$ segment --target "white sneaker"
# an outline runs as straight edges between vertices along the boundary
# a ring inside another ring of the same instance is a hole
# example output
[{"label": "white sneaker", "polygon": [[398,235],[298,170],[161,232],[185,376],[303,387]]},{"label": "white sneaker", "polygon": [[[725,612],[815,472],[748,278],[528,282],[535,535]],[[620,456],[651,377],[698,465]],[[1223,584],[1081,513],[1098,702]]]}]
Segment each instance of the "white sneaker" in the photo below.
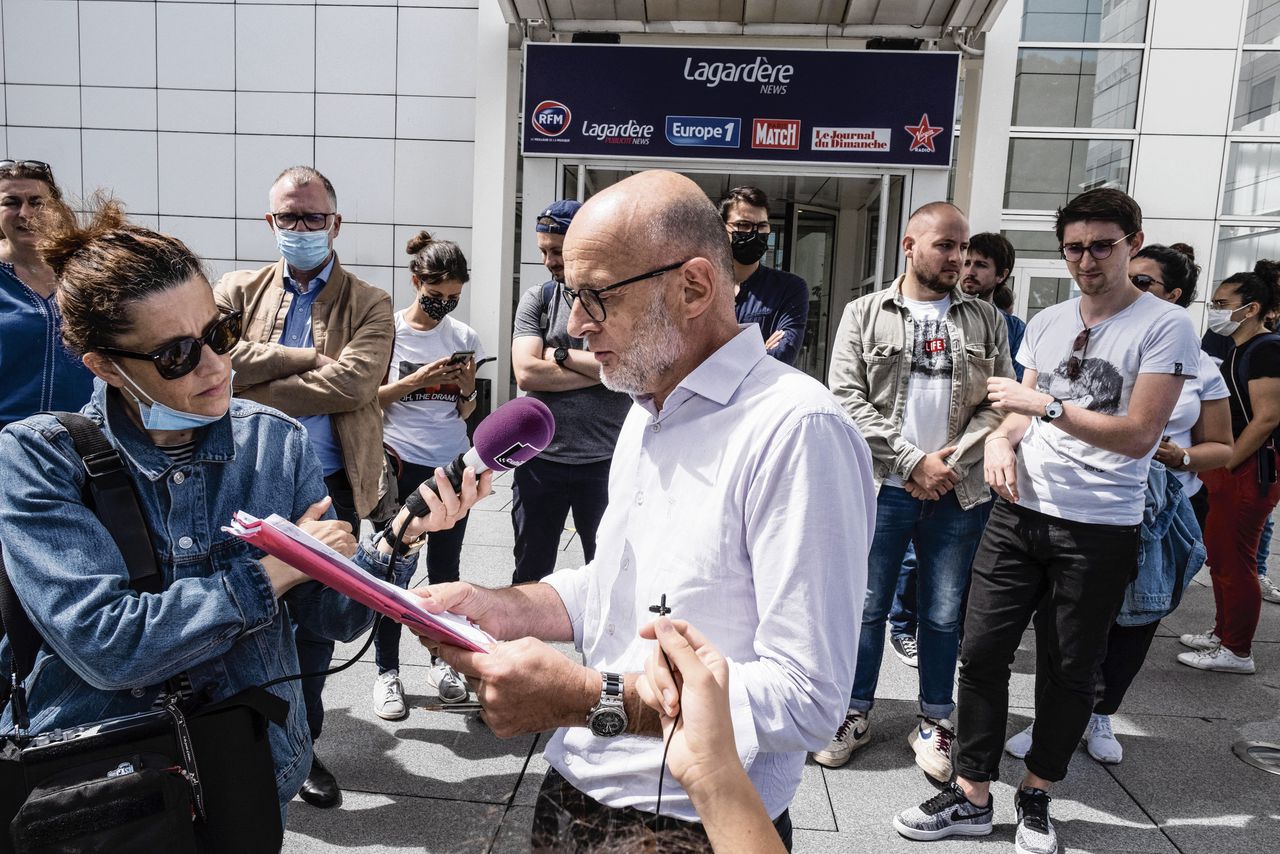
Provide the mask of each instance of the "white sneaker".
[{"label": "white sneaker", "polygon": [[1255,674],[1256,666],[1252,656],[1240,657],[1224,647],[1219,646],[1213,649],[1182,653],[1176,657],[1179,662],[1197,669],[1240,674]]},{"label": "white sneaker", "polygon": [[945,784],[951,780],[953,772],[951,753],[951,745],[955,735],[953,723],[946,719],[935,719],[922,716],[920,722],[908,736],[908,743],[914,751],[916,764],[930,777],[939,782]]},{"label": "white sneaker", "polygon": [[1179,640],[1183,645],[1195,650],[1208,650],[1216,648],[1221,645],[1221,640],[1211,629],[1205,632],[1196,634],[1184,634],[1180,636]]},{"label": "white sneaker", "polygon": [[1032,734],[1034,723],[1032,723],[1023,730],[1008,739],[1005,744],[1004,749],[1011,756],[1018,759],[1024,759],[1031,748],[1033,743]]},{"label": "white sneaker", "polygon": [[1263,599],[1266,601],[1280,604],[1280,588],[1276,587],[1267,575],[1259,576],[1259,582]]},{"label": "white sneaker", "polygon": [[844,721],[838,729],[832,741],[823,749],[812,754],[814,761],[828,768],[839,768],[848,762],[852,753],[870,741],[870,725],[868,715],[859,711],[849,710]]},{"label": "white sneaker", "polygon": [[373,686],[373,706],[375,714],[382,719],[391,721],[403,719],[408,715],[402,686],[397,669],[391,669],[377,676]]},{"label": "white sneaker", "polygon": [[1018,790],[1015,802],[1018,821],[1015,836],[1015,854],[1057,854],[1058,848],[1055,831],[1049,816],[1049,803],[1051,799],[1043,790],[1028,787]]},{"label": "white sneaker", "polygon": [[458,703],[466,701],[469,695],[468,687],[463,677],[453,668],[443,661],[437,661],[428,672],[427,681],[430,686],[435,689],[441,701],[445,703]]},{"label": "white sneaker", "polygon": [[1101,764],[1119,764],[1123,757],[1123,748],[1114,735],[1111,725],[1110,716],[1106,715],[1092,714],[1085,733],[1086,748],[1089,755]]}]

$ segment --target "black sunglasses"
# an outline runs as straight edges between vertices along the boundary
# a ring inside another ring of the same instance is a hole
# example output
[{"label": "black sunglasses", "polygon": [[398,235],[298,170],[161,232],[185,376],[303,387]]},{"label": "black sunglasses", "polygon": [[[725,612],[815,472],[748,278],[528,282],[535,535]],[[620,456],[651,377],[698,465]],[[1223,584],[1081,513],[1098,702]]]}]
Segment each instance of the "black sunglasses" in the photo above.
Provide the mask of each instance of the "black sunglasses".
[{"label": "black sunglasses", "polygon": [[1146,274],[1137,274],[1128,276],[1132,282],[1137,288],[1146,291],[1153,285],[1165,286],[1164,282]]},{"label": "black sunglasses", "polygon": [[6,159],[0,161],[0,175],[23,170],[39,173],[52,181],[52,169],[46,162],[35,160],[20,160]]},{"label": "black sunglasses", "polygon": [[171,341],[148,353],[143,353],[110,347],[98,347],[98,352],[107,355],[152,361],[161,377],[167,380],[175,380],[193,371],[200,362],[205,344],[216,354],[223,355],[237,344],[241,335],[242,311],[233,311],[212,322],[200,338],[184,337]]},{"label": "black sunglasses", "polygon": [[564,299],[571,311],[575,299],[581,300],[584,309],[589,317],[596,322],[603,322],[606,318],[606,310],[600,294],[631,284],[656,277],[680,268],[693,259],[687,259],[681,262],[670,264],[598,289],[581,288],[574,290],[564,287],[563,292]]},{"label": "black sunglasses", "polygon": [[1065,371],[1067,378],[1074,381],[1080,377],[1085,351],[1090,334],[1092,328],[1084,327],[1074,340],[1071,353]]}]

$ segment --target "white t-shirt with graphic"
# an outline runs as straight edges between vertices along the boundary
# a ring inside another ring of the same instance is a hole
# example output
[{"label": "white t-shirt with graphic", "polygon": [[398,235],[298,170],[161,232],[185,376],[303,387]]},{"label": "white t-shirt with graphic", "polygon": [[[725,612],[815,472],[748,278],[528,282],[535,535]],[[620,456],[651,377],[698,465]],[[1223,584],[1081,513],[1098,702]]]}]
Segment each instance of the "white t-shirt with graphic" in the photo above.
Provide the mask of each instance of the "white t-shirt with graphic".
[{"label": "white t-shirt with graphic", "polygon": [[[901,430],[904,439],[927,453],[932,453],[945,447],[948,439],[948,417],[951,400],[953,365],[951,338],[945,317],[952,303],[950,295],[934,301],[916,301],[903,296],[903,303],[912,314],[911,364]],[[884,481],[889,486],[903,487],[903,480],[895,474]]]},{"label": "white t-shirt with graphic", "polygon": [[[1199,419],[1203,402],[1230,398],[1230,392],[1213,358],[1201,349],[1199,353],[1199,370],[1196,376],[1186,380],[1165,432],[1173,443],[1185,449],[1192,445],[1192,428]],[[1195,472],[1170,469],[1170,473],[1180,481],[1188,497],[1197,493],[1203,485]]]},{"label": "white t-shirt with graphic", "polygon": [[[449,383],[415,390],[384,407],[384,441],[405,461],[428,466],[444,466],[469,448],[465,424],[457,410],[459,386]],[[402,310],[395,315],[395,337],[387,382],[394,382],[423,366],[458,351],[474,350],[477,362],[484,357],[478,334],[469,326],[446,315],[433,330],[418,330],[409,325]]]},{"label": "white t-shirt with graphic", "polygon": [[[1186,310],[1144,292],[1132,305],[1091,327],[1078,377],[1068,377],[1074,341],[1083,328],[1078,298],[1044,309],[1031,320],[1016,358],[1029,370],[1037,370],[1037,389],[1064,401],[1105,415],[1126,415],[1133,387],[1139,374],[1148,373],[1195,377],[1201,370],[1199,340]],[[1019,447],[1018,504],[1061,519],[1095,524],[1136,525],[1142,520],[1149,463],[1156,447],[1139,459],[1097,448],[1072,436],[1040,418],[1034,418]]]}]

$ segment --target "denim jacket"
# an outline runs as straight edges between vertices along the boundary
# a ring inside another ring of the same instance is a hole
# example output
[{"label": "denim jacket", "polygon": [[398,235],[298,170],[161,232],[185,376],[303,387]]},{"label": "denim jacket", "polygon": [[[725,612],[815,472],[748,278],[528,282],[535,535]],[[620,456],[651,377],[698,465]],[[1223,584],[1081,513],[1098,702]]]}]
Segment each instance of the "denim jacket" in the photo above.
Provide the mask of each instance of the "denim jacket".
[{"label": "denim jacket", "polygon": [[[99,380],[83,413],[100,425],[109,441],[120,451],[136,489],[165,581],[163,593],[139,595],[129,588],[129,573],[111,536],[81,498],[86,474],[69,434],[52,415],[35,415],[0,430],[0,540],[6,565],[21,603],[45,641],[26,684],[32,733],[148,710],[167,680],[186,671],[199,704],[215,702],[276,677],[300,672],[289,616],[324,636],[348,642],[371,625],[371,611],[315,581],[298,585],[283,597],[288,613],[279,606],[256,549],[220,529],[241,509],[263,518],[274,512],[293,520],[326,494],[319,463],[299,423],[269,407],[233,398],[228,416],[199,431],[192,461],[177,466],[126,416],[122,397]],[[286,727],[271,725],[269,737],[282,806],[299,790],[311,763],[311,744],[299,681],[294,680],[268,689],[291,704]],[[354,560],[368,570],[385,575],[389,559],[366,542]],[[0,716],[0,732],[13,729],[9,709]],[[8,643],[3,643],[0,655],[7,663]]]},{"label": "denim jacket", "polygon": [[1194,512],[1180,482],[1169,475],[1165,466],[1152,460],[1149,473],[1144,516],[1140,528],[1140,545],[1137,577],[1128,587],[1116,622],[1123,626],[1147,625],[1164,617],[1176,607],[1187,585],[1205,563],[1206,551]]},{"label": "denim jacket", "polygon": [[[848,303],[833,341],[829,388],[855,422],[873,452],[873,476],[878,489],[885,478],[895,474],[905,481],[925,455],[938,449],[920,449],[905,439],[901,432],[907,398],[912,357],[913,320],[900,291],[903,276],[887,288]],[[984,438],[1005,416],[992,408],[987,396],[987,379],[997,376],[1014,377],[1005,318],[993,305],[955,290],[947,316],[953,365],[950,406],[947,417],[948,442],[958,448],[945,462],[962,478],[954,489],[961,507],[967,510],[991,499],[983,474]]]}]

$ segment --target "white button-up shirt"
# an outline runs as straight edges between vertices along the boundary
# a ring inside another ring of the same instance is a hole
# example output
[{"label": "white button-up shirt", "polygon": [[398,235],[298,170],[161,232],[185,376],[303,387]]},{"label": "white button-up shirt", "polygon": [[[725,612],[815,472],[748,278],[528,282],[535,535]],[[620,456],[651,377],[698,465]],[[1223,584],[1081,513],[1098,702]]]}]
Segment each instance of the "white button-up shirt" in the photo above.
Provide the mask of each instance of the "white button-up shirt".
[{"label": "white button-up shirt", "polygon": [[[649,398],[638,398],[622,428],[611,468],[608,506],[600,526],[595,560],[583,569],[559,571],[545,579],[563,599],[586,664],[601,671],[640,672],[655,643],[638,638],[638,629],[655,617],[648,609],[665,593],[674,618],[688,619],[730,659],[730,709],[740,756],[771,817],[778,817],[789,805],[800,782],[806,752],[826,746],[845,713],[853,679],[876,502],[868,446],[826,388],[814,380],[766,355],[758,329],[747,327],[688,375],[670,395],[660,413]],[[654,811],[663,744],[654,737],[596,738],[585,726],[558,730],[547,745],[546,758],[574,787],[608,806]],[[669,775],[663,786],[662,813],[684,820],[699,820],[687,795]]]}]

